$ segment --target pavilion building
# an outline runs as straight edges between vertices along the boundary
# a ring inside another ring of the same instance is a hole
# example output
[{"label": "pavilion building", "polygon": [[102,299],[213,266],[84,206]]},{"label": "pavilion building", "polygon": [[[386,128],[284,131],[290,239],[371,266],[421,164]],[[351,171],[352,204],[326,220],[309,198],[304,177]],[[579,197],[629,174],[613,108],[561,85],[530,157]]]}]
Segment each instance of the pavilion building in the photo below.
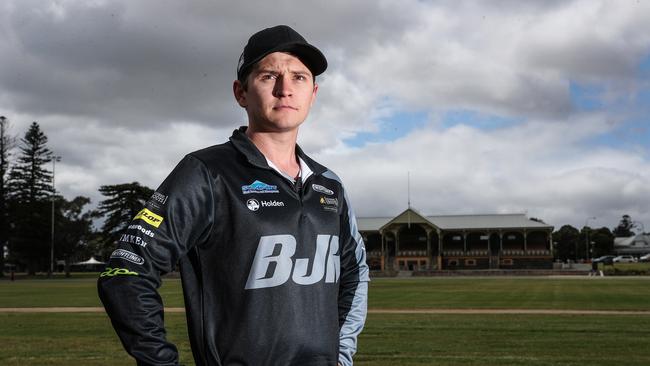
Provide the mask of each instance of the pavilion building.
[{"label": "pavilion building", "polygon": [[362,217],[357,219],[358,227],[366,246],[367,262],[371,270],[386,271],[420,271],[466,269],[553,269],[552,238],[553,227],[540,221],[527,218],[525,214],[451,215],[425,216],[410,208],[395,217]]}]

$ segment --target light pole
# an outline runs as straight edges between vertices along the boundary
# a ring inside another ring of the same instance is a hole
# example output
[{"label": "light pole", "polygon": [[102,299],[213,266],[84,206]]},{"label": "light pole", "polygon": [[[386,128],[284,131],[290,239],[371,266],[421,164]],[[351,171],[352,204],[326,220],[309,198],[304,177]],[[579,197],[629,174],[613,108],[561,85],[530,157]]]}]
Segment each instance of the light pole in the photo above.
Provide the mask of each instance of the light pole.
[{"label": "light pole", "polygon": [[52,184],[51,207],[51,237],[50,270],[50,276],[54,276],[54,249],[55,227],[54,219],[55,215],[55,166],[57,161],[61,161],[61,156],[53,156],[52,159],[53,168],[52,175]]},{"label": "light pole", "polygon": [[588,221],[591,220],[595,220],[598,218],[594,217],[588,217],[585,221],[585,231],[586,237],[585,241],[586,247],[586,260],[589,260],[589,237]]}]

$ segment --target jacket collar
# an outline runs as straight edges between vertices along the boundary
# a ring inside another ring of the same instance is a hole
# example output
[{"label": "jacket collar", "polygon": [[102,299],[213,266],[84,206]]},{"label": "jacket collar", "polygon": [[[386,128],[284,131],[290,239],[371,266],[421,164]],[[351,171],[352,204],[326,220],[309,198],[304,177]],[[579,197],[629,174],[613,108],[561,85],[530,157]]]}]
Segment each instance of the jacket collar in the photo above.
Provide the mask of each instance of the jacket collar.
[{"label": "jacket collar", "polygon": [[[245,156],[249,163],[255,166],[266,169],[273,169],[268,165],[265,157],[246,135],[245,132],[247,128],[245,125],[235,130],[229,140],[238,151]],[[305,161],[314,174],[320,175],[328,169],[319,164],[305,154],[303,150],[296,144],[296,154]]]}]

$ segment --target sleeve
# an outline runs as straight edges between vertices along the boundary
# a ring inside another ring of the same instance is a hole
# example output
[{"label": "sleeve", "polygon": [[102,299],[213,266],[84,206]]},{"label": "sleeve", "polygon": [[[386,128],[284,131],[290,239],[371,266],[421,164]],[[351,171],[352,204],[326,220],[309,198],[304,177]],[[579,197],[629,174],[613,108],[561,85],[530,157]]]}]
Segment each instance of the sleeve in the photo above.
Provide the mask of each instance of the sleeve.
[{"label": "sleeve", "polygon": [[106,269],[98,279],[99,296],[126,351],[136,359],[138,365],[178,365],[178,353],[176,347],[166,340],[163,305],[158,290],[161,283],[161,275],[171,271],[179,259],[192,247],[206,241],[210,234],[214,216],[213,180],[205,164],[189,154],[178,164],[120,236],[116,249],[111,255]]},{"label": "sleeve", "polygon": [[363,328],[366,318],[369,275],[369,271],[366,261],[366,254],[363,240],[358,230],[355,216],[349,202],[347,194],[345,194],[342,208],[340,241],[341,245],[341,272],[338,303],[340,332],[339,337],[339,363],[344,366],[349,366],[353,364],[352,358],[357,349],[357,338]]}]

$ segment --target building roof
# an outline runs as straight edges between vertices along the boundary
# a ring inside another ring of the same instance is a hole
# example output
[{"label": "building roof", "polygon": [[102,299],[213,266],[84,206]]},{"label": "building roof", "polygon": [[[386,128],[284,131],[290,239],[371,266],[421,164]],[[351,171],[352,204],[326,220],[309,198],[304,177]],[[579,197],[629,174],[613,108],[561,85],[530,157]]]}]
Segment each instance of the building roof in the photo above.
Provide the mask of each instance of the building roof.
[{"label": "building roof", "polygon": [[393,219],[392,217],[370,217],[366,218],[359,217],[357,220],[358,231],[377,231]]},{"label": "building roof", "polygon": [[457,215],[447,215],[425,216],[412,209],[408,209],[394,217],[361,217],[357,218],[359,231],[378,231],[387,225],[393,223],[404,223],[409,222],[416,223],[420,223],[424,220],[430,224],[442,230],[483,229],[529,229],[534,228],[552,230],[553,226],[527,218],[525,214],[501,214]]},{"label": "building roof", "polygon": [[552,229],[553,226],[527,218],[525,214],[497,214],[475,215],[458,215],[436,216],[427,216],[427,218],[436,226],[443,230],[466,229],[496,229],[519,228],[539,228]]}]

